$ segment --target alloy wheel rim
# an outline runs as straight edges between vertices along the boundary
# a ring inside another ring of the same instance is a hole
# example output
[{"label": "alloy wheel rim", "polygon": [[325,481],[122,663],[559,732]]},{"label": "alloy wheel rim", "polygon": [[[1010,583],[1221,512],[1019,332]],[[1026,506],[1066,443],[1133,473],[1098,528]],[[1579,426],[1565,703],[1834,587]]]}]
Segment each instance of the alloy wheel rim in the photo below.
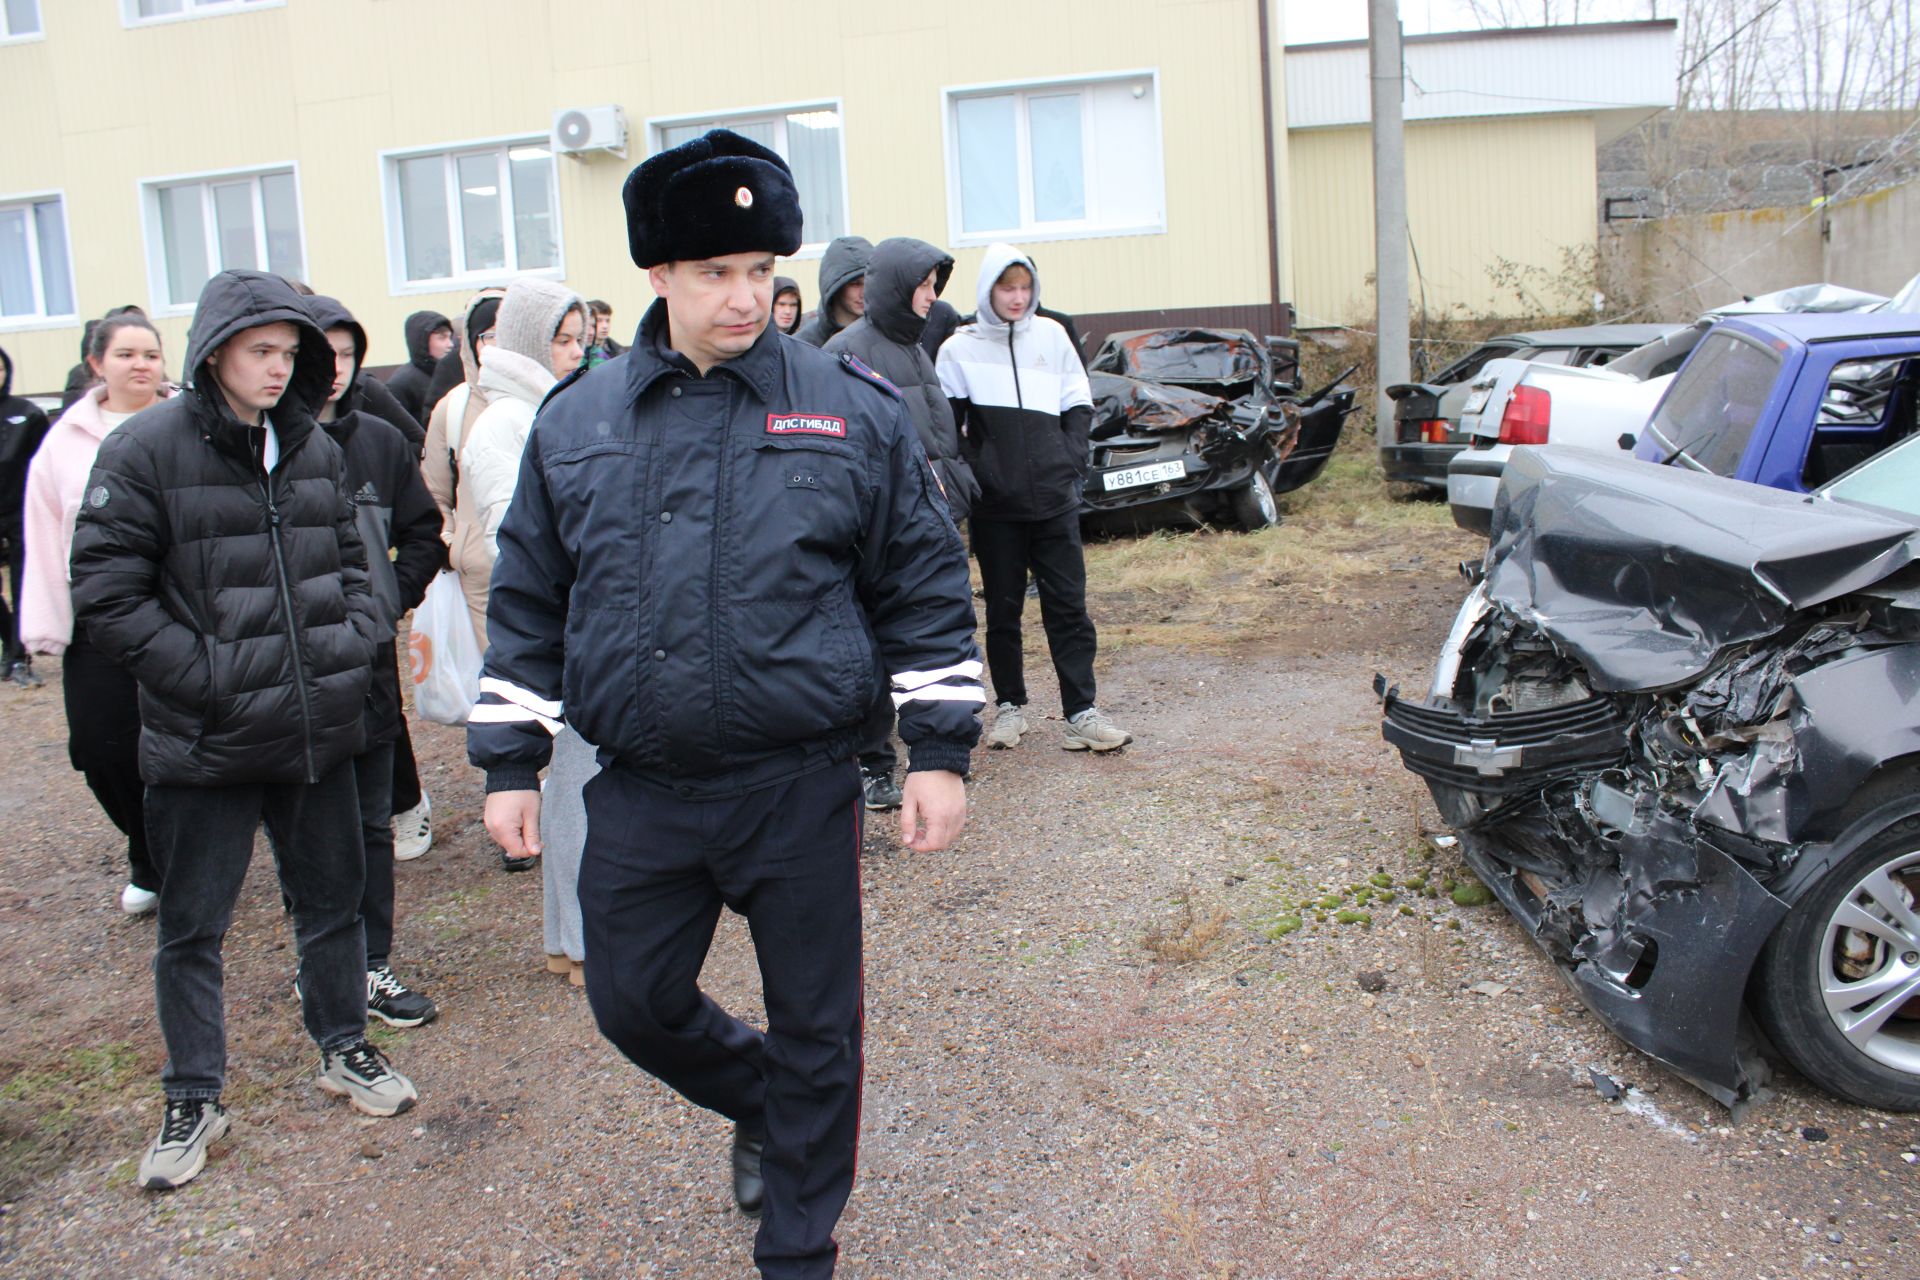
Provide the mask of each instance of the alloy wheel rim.
[{"label": "alloy wheel rim", "polygon": [[1848,1042],[1876,1063],[1907,1074],[1920,1075],[1920,849],[1901,852],[1868,871],[1852,886],[1831,914],[1822,933],[1817,960],[1822,997],[1828,1015]]}]

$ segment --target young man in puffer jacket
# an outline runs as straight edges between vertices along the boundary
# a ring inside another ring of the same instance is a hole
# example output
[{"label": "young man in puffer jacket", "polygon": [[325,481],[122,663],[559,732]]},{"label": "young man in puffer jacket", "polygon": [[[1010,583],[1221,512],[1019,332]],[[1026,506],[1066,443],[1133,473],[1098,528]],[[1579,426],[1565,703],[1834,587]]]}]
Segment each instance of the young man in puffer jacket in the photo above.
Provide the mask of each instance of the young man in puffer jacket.
[{"label": "young man in puffer jacket", "polygon": [[414,1027],[437,1018],[435,1003],[397,978],[390,964],[395,912],[393,811],[397,754],[407,740],[397,661],[398,620],[419,604],[429,583],[446,562],[438,510],[426,488],[410,445],[390,423],[362,410],[346,410],[367,349],[366,332],[340,302],[324,295],[307,300],[333,351],[335,372],[330,396],[317,417],[343,454],[346,486],[354,502],[357,529],[368,551],[370,588],[380,616],[380,639],[366,711],[367,746],[353,761],[359,804],[366,874],[361,910],[366,949],[367,1011],[393,1027]]},{"label": "young man in puffer jacket", "polygon": [[4,556],[7,596],[0,603],[0,678],[31,688],[43,682],[32,670],[30,656],[21,641],[19,616],[25,557],[24,498],[30,461],[49,431],[48,416],[30,400],[12,395],[13,367],[7,353],[0,349],[0,555]]},{"label": "young man in puffer jacket", "polygon": [[452,349],[454,339],[451,323],[445,315],[431,311],[419,311],[409,315],[403,323],[409,362],[397,368],[386,380],[386,388],[413,419],[424,426],[433,407],[425,401],[439,358]]},{"label": "young man in puffer jacket", "polygon": [[167,1050],[165,1120],[138,1169],[142,1187],[168,1190],[196,1177],[229,1123],[221,1103],[226,1063],[221,949],[263,818],[275,842],[279,877],[294,917],[304,1024],[322,1052],[317,1086],[376,1116],[412,1108],[418,1092],[365,1037],[365,943],[359,917],[364,871],[353,760],[365,744],[364,710],[380,626],[339,448],[313,420],[333,384],[334,355],[304,302],[280,276],[226,270],[205,285],[190,329],[186,392],[144,411],[103,440],[78,516],[70,563],[75,616],[99,651],[136,678],[141,711],[140,766],[152,855],[161,873],[155,980],[158,1019]]},{"label": "young man in puffer jacket", "polygon": [[1087,375],[1063,327],[1036,312],[1040,292],[1031,259],[1007,244],[989,246],[978,277],[976,318],[956,331],[940,349],[936,368],[965,436],[964,449],[982,489],[970,521],[972,548],[980,567],[986,618],[986,653],[998,708],[986,741],[990,748],[1011,749],[1028,732],[1021,627],[1028,572],[1034,577],[1067,725],[1062,746],[1069,750],[1112,751],[1132,741],[1095,704],[1096,631],[1087,611],[1079,510],[1089,457],[1092,402]]}]

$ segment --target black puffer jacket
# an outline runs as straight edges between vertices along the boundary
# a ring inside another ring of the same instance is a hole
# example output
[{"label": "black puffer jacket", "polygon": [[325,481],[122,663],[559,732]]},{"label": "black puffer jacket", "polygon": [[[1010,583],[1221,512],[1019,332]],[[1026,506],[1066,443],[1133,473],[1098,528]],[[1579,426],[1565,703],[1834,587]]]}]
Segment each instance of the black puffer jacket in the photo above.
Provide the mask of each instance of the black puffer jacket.
[{"label": "black puffer jacket", "polygon": [[842,327],[833,318],[833,302],[842,289],[863,277],[867,271],[874,249],[869,241],[859,236],[843,236],[831,241],[822,255],[819,271],[820,302],[817,311],[805,318],[793,336],[816,347],[823,347]]},{"label": "black puffer jacket", "polygon": [[45,412],[30,400],[12,395],[13,370],[11,360],[4,350],[0,350],[0,542],[15,540],[21,536],[24,494],[30,461],[50,429]]},{"label": "black puffer jacket", "polygon": [[913,293],[930,272],[936,272],[936,292],[945,287],[955,261],[936,246],[916,239],[891,238],[876,246],[867,274],[865,315],[827,341],[824,350],[831,354],[850,354],[884,377],[900,391],[956,523],[965,520],[980,489],[970,466],[961,455],[960,439],[951,404],[942,389],[933,363],[919,343],[928,319],[912,311]]},{"label": "black puffer jacket", "polygon": [[853,757],[878,693],[876,653],[893,682],[911,769],[966,772],[984,696],[963,544],[937,496],[922,450],[894,391],[870,373],[766,329],[750,350],[699,375],[685,358],[664,349],[665,302],[654,303],[626,357],[572,378],[550,394],[529,435],[513,501],[499,532],[481,696],[469,722],[469,758],[488,773],[489,791],[532,789],[553,748],[547,724],[563,718],[613,764],[688,796],[735,795]]},{"label": "black puffer jacket", "polygon": [[[192,388],[138,415],[103,441],[79,513],[70,566],[76,617],[94,644],[140,683],[140,776],[150,785],[204,786],[312,782],[363,748],[365,707],[380,624],[338,447],[313,421],[333,382],[333,353],[304,302],[281,278],[247,270],[214,275],[201,294],[190,333],[187,365]],[[205,364],[220,344],[244,329],[279,322],[298,325],[302,341],[288,390],[269,416],[280,450],[270,475],[261,466],[264,431],[237,420]]]},{"label": "black puffer jacket", "polygon": [[432,334],[442,328],[452,331],[448,318],[439,312],[419,311],[409,315],[403,323],[409,362],[395,370],[386,380],[385,385],[401,406],[418,423],[425,423],[431,406],[424,403],[437,364],[429,351],[429,342]]}]

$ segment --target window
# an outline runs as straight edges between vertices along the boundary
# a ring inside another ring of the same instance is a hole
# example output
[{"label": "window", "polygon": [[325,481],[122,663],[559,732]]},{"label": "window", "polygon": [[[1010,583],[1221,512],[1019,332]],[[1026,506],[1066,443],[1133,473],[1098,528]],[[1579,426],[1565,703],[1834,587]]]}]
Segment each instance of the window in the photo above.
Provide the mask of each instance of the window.
[{"label": "window", "polygon": [[26,38],[39,37],[43,32],[39,0],[0,0],[0,41]]},{"label": "window", "polygon": [[803,216],[803,249],[818,251],[834,238],[847,234],[846,194],[842,118],[837,104],[819,104],[693,119],[678,119],[652,122],[656,152],[678,146],[716,128],[726,128],[772,149],[789,163],[800,198]]},{"label": "window", "polygon": [[123,26],[135,26],[222,15],[251,9],[283,6],[287,0],[121,0]]},{"label": "window", "polygon": [[184,313],[192,308],[207,280],[217,271],[251,268],[301,280],[305,274],[304,246],[295,173],[291,168],[173,180],[159,180],[145,184],[150,280],[156,304],[165,312]]},{"label": "window", "polygon": [[1771,394],[1780,366],[1779,356],[1758,343],[1725,332],[1705,336],[1660,403],[1650,427],[1663,452],[1675,454],[1674,461],[1690,461],[1700,469],[1730,477],[1736,475],[1757,422]]},{"label": "window", "polygon": [[71,319],[76,313],[63,196],[50,195],[0,202],[0,325],[16,326],[51,320]]},{"label": "window", "polygon": [[958,245],[980,244],[1003,238],[1035,239],[1157,233],[1166,229],[1156,74],[1141,72],[1096,80],[946,91],[950,237]]},{"label": "window", "polygon": [[552,153],[545,137],[420,153],[390,154],[384,158],[391,274],[395,288],[419,291],[500,278],[527,271],[561,271],[562,263],[557,193]]}]

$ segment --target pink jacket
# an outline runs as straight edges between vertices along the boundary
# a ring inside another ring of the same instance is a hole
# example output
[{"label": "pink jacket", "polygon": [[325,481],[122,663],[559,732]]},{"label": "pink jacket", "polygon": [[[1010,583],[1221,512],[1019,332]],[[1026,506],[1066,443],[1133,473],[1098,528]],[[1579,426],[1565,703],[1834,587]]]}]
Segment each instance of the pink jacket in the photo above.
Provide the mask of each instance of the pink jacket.
[{"label": "pink jacket", "polygon": [[24,502],[25,570],[21,586],[20,623],[22,642],[30,653],[61,655],[72,639],[73,619],[70,591],[69,563],[76,518],[98,449],[109,430],[101,414],[107,388],[96,385],[70,407],[51,428],[30,464]]}]

